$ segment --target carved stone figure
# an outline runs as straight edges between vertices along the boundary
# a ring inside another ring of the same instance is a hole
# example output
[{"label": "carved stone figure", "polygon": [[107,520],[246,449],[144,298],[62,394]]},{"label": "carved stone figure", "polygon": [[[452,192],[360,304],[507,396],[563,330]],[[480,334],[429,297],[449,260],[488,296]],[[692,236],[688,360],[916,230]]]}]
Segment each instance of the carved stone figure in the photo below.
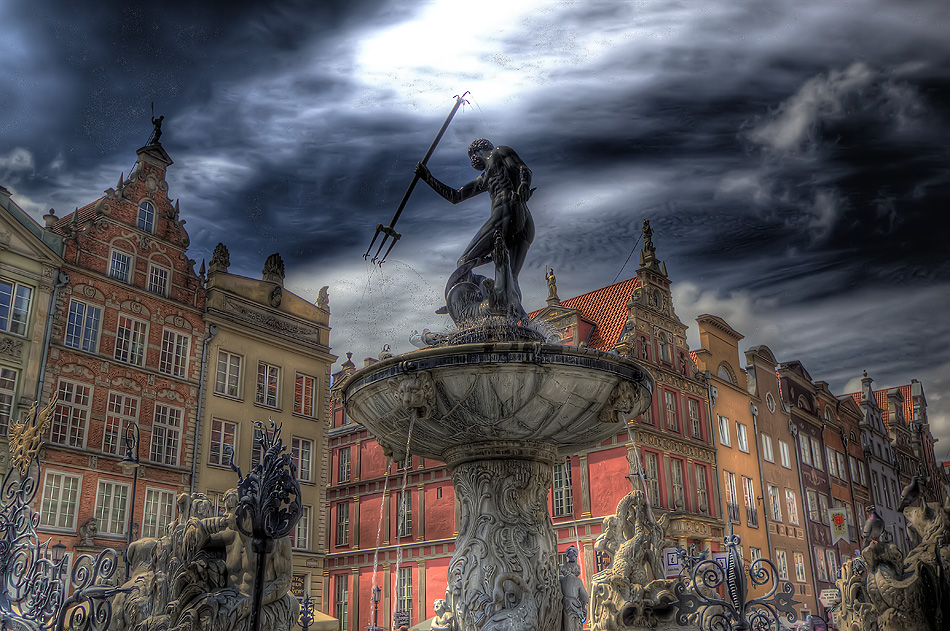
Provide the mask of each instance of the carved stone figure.
[{"label": "carved stone figure", "polygon": [[328,292],[329,286],[324,286],[319,290],[317,303],[317,307],[324,310],[329,310],[329,299]]},{"label": "carved stone figure", "polygon": [[92,517],[79,527],[79,540],[78,545],[84,547],[90,547],[95,546],[94,538],[98,536],[98,523],[96,518]]},{"label": "carved stone figure", "polygon": [[[455,190],[433,177],[425,165],[419,162],[415,170],[419,177],[446,200],[455,204],[487,191],[491,200],[491,215],[476,234],[458,260],[458,267],[449,277],[445,290],[446,302],[445,310],[462,329],[479,316],[500,315],[518,322],[528,320],[522,305],[518,278],[534,235],[534,223],[526,203],[532,194],[530,169],[511,148],[504,146],[495,147],[489,140],[477,139],[471,145],[468,151],[473,168],[482,172],[477,178]],[[490,262],[495,264],[494,280],[475,274],[472,270]]]},{"label": "carved stone figure", "polygon": [[263,280],[273,282],[281,283],[285,277],[285,269],[283,260],[279,253],[275,253],[268,256],[263,267],[262,272]]},{"label": "carved stone figure", "polygon": [[662,552],[665,542],[665,526],[653,518],[646,494],[636,489],[622,499],[615,515],[604,519],[604,532],[594,546],[613,556],[610,566],[592,577],[592,629],[596,631],[618,631],[656,625],[660,613],[673,598],[671,589],[674,582],[663,578]]},{"label": "carved stone figure", "polygon": [[431,631],[457,631],[453,613],[444,599],[436,599],[433,604],[433,610],[436,615],[431,624]]},{"label": "carved stone figure", "polygon": [[208,271],[209,274],[220,271],[221,272],[227,272],[230,264],[229,257],[229,252],[227,248],[223,243],[219,243],[214,249]]},{"label": "carved stone figure", "polygon": [[[132,574],[123,587],[131,589],[128,594],[119,594],[114,598],[111,631],[146,629],[153,631],[249,631],[257,555],[248,539],[236,527],[237,492],[233,489],[225,494],[226,516],[212,516],[211,504],[206,496],[181,494],[178,499],[179,518],[169,525],[167,534],[160,539],[148,538],[137,540],[128,548]],[[289,631],[295,623],[298,611],[297,600],[290,593],[292,560],[290,539],[285,538],[275,542],[274,550],[268,554],[265,569],[261,619],[261,631]]]},{"label": "carved stone figure", "polygon": [[865,631],[878,628],[876,611],[871,603],[867,590],[867,568],[864,561],[858,557],[841,566],[841,575],[836,583],[841,595],[841,600],[837,625],[840,631]]},{"label": "carved stone figure", "polygon": [[154,127],[152,136],[150,144],[158,144],[162,134],[162,130],[161,126],[165,116],[161,115],[157,119],[152,117],[151,121]]},{"label": "carved stone figure", "polygon": [[611,393],[600,414],[600,421],[607,423],[623,422],[623,416],[631,412],[635,407],[637,403],[637,389],[629,382],[625,380],[620,380]]},{"label": "carved stone figure", "polygon": [[589,596],[583,582],[580,578],[581,568],[577,562],[578,552],[577,548],[572,545],[565,551],[569,560],[560,566],[560,582],[563,595],[563,614],[562,631],[581,631],[583,624],[587,617],[587,608]]},{"label": "carved stone figure", "polygon": [[545,276],[548,287],[548,296],[547,301],[550,303],[560,303],[557,291],[556,277],[553,268],[550,268]]},{"label": "carved stone figure", "polygon": [[417,420],[429,419],[435,409],[436,399],[435,385],[430,374],[426,372],[418,372],[399,376],[390,382],[390,387],[399,400],[402,406],[411,412]]}]

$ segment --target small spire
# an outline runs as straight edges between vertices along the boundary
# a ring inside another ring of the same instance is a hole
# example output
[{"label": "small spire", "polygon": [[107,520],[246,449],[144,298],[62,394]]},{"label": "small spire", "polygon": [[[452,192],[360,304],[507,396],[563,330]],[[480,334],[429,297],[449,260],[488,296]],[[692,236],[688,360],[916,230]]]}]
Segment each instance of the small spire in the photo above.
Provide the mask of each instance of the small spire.
[{"label": "small spire", "polygon": [[656,258],[655,247],[652,240],[653,232],[648,219],[644,219],[642,228],[643,236],[643,247],[640,254],[640,265],[641,269],[649,269],[663,276],[667,276],[666,267],[664,263]]},{"label": "small spire", "polygon": [[120,172],[120,176],[116,187],[116,190],[120,190],[122,188],[124,180],[124,172]]},{"label": "small spire", "polygon": [[179,199],[176,198],[174,208],[176,220],[180,213],[179,200]]},{"label": "small spire", "polygon": [[199,272],[199,276],[204,277],[206,273],[206,270],[205,259],[202,259],[202,260]]}]

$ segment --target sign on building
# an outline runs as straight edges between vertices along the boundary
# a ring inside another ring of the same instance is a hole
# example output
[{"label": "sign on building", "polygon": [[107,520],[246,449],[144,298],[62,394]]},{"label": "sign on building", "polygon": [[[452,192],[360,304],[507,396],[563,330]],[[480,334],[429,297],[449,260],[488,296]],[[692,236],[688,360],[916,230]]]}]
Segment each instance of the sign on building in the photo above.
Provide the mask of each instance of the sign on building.
[{"label": "sign on building", "polygon": [[829,608],[839,603],[841,599],[840,591],[836,588],[829,589],[824,589],[820,592],[819,599],[824,606]]},{"label": "sign on building", "polygon": [[397,611],[393,613],[393,627],[398,630],[403,625],[408,627],[411,623],[411,617],[410,612],[406,611]]},{"label": "sign on building", "polygon": [[308,574],[295,574],[292,575],[292,581],[290,591],[296,597],[301,600],[304,598],[307,591],[308,578]]},{"label": "sign on building", "polygon": [[679,576],[683,566],[677,548],[671,547],[663,548],[664,560],[664,573],[666,578],[669,578]]}]

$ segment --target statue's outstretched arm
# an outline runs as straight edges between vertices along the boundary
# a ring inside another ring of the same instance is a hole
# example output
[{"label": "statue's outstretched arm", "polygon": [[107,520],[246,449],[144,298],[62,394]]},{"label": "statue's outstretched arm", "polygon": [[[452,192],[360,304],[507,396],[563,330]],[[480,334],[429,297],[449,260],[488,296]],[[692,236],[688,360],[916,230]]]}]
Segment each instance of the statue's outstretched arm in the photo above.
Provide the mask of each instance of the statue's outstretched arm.
[{"label": "statue's outstretched arm", "polygon": [[456,204],[479,194],[484,190],[481,185],[482,181],[481,176],[457,189],[452,188],[435,178],[424,164],[418,163],[415,169],[415,173],[438,194],[451,203]]}]

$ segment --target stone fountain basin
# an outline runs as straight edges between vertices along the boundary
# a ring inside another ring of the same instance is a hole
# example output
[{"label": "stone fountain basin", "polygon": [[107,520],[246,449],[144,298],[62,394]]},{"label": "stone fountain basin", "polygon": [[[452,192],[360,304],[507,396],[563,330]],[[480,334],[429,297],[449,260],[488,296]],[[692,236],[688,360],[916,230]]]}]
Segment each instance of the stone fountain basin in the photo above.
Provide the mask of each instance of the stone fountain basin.
[{"label": "stone fountain basin", "polygon": [[347,413],[374,433],[381,445],[397,459],[403,459],[411,425],[410,453],[455,464],[484,457],[484,448],[496,452],[511,442],[512,457],[550,458],[578,453],[626,429],[626,421],[643,412],[649,406],[654,383],[651,375],[636,363],[616,355],[595,350],[538,343],[495,343],[433,347],[389,358],[353,373],[341,386]]}]

